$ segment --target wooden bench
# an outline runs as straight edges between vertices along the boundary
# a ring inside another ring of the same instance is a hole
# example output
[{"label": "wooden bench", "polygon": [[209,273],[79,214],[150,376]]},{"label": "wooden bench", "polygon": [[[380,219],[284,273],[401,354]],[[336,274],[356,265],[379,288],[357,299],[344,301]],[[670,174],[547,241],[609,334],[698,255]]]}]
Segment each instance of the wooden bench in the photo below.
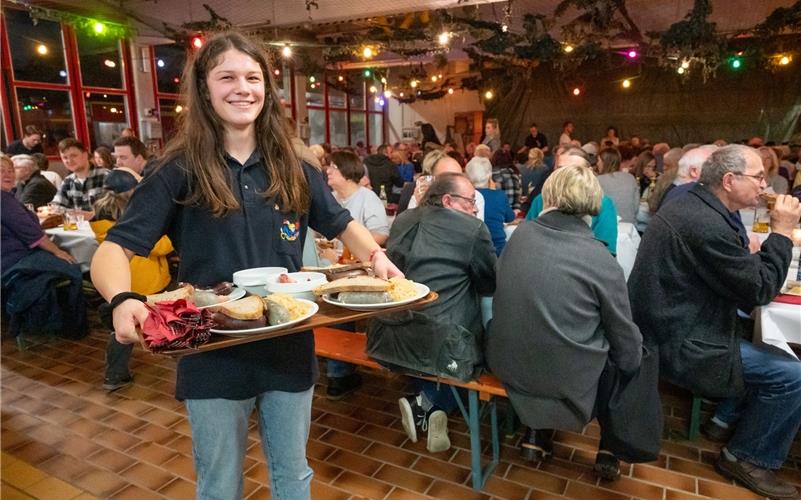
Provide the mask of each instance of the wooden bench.
[{"label": "wooden bench", "polygon": [[[480,491],[499,462],[500,449],[497,412],[495,397],[507,397],[507,393],[498,378],[485,372],[477,380],[466,382],[436,377],[418,376],[419,378],[449,385],[456,399],[459,408],[468,426],[470,436],[472,481],[473,490]],[[376,370],[387,370],[369,357],[366,352],[366,335],[362,333],[355,333],[327,327],[314,328],[316,354],[320,357],[337,360]],[[490,415],[492,458],[485,468],[481,468],[481,453],[480,420],[487,410]],[[469,396],[466,408],[457,388],[464,388]]]}]

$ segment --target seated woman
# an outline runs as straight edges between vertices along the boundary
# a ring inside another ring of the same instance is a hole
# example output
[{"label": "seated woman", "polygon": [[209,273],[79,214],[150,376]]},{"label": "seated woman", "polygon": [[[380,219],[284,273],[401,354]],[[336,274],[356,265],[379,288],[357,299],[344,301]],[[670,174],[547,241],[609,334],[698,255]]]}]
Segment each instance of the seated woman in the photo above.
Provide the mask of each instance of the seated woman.
[{"label": "seated woman", "polygon": [[[602,190],[592,171],[581,166],[564,166],[552,173],[542,189],[544,211],[536,220],[523,224],[515,231],[498,263],[496,288],[493,305],[493,317],[488,329],[486,355],[488,368],[504,383],[514,409],[528,429],[521,444],[525,459],[541,461],[552,453],[552,429],[580,431],[594,416],[594,408],[607,402],[596,401],[599,379],[609,356],[625,374],[634,372],[640,364],[642,337],[632,319],[625,280],[621,269],[603,245],[595,239],[589,225],[591,216],[597,215],[601,208]],[[620,474],[617,457],[604,450],[604,428],[594,471],[604,479],[615,479]]]},{"label": "seated woman", "polygon": [[[600,211],[593,215],[591,225],[592,231],[596,238],[607,245],[608,250],[613,255],[617,255],[617,238],[618,234],[617,211],[614,202],[607,195],[602,195]],[[589,162],[583,157],[584,153],[578,148],[567,148],[557,158],[555,169],[566,167],[580,167],[589,169]],[[543,210],[543,202],[542,193],[532,200],[531,207],[525,219],[530,220],[537,218]]]},{"label": "seated woman", "polygon": [[[3,298],[6,310],[13,318],[9,330],[14,337],[22,333],[53,333],[72,338],[78,338],[87,334],[86,311],[82,289],[82,273],[74,258],[54,244],[43,231],[35,214],[26,209],[11,193],[15,180],[14,164],[7,156],[0,154],[1,178],[0,221],[2,225],[2,240],[1,245]],[[57,296],[56,285],[66,281],[70,284],[62,289],[65,295],[60,301]]]},{"label": "seated woman", "polygon": [[[384,205],[374,191],[359,184],[364,176],[365,169],[362,160],[354,153],[347,151],[338,151],[333,153],[327,171],[327,181],[340,205],[347,209],[354,220],[367,228],[375,241],[382,246],[389,236],[389,226]],[[362,382],[360,375],[356,373],[354,365],[329,359],[327,365],[328,384],[326,394],[329,399],[340,400],[360,387]],[[353,324],[339,325],[340,328],[353,331]],[[334,262],[336,259],[328,258]]]},{"label": "seated woman", "polygon": [[509,204],[506,194],[502,191],[488,188],[492,173],[492,163],[485,158],[475,157],[468,162],[466,169],[466,174],[475,187],[483,196],[485,200],[485,211],[484,220],[490,232],[495,247],[496,255],[500,255],[506,243],[506,235],[504,229],[504,224],[515,220],[515,215]]},{"label": "seated woman", "polygon": [[598,156],[599,175],[598,179],[605,195],[612,199],[622,222],[634,223],[640,203],[640,191],[635,177],[628,173],[620,171],[621,156],[618,150],[614,148],[604,148]]}]

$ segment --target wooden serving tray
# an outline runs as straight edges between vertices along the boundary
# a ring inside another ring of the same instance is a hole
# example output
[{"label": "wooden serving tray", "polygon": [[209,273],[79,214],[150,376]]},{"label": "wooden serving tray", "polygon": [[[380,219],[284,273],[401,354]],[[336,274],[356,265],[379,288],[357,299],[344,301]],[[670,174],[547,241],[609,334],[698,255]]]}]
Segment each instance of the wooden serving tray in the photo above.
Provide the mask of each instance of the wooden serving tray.
[{"label": "wooden serving tray", "polygon": [[174,357],[194,354],[282,336],[304,331],[308,331],[314,328],[367,319],[387,314],[418,309],[435,301],[439,297],[436,292],[431,291],[428,295],[417,301],[399,306],[368,311],[355,311],[318,300],[319,311],[306,321],[283,329],[241,337],[231,337],[220,334],[213,334],[208,342],[194,349],[189,348],[163,351],[158,354]]}]

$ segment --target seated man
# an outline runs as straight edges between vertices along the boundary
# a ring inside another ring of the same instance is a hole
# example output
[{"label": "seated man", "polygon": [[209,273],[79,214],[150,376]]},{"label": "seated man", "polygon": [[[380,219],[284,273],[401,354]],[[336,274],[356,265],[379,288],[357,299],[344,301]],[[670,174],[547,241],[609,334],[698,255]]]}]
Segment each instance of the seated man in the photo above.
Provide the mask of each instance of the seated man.
[{"label": "seated man", "polygon": [[796,489],[772,473],[784,462],[801,423],[801,362],[763,350],[740,336],[743,322],[738,320],[737,308],[747,311],[770,302],[779,292],[791,261],[791,230],[801,215],[799,201],[787,196],[779,196],[771,216],[772,232],[757,253],[749,253],[747,233],[735,215],[736,210],[755,206],[766,184],[764,168],[757,152],[745,146],[733,145],[715,150],[704,164],[700,179],[684,196],[681,203],[668,203],[655,214],[643,239],[628,283],[633,315],[646,344],[659,347],[661,373],[666,379],[699,395],[715,398],[742,398],[724,401],[719,408],[710,435],[729,439],[715,466],[723,476],[737,480],[761,496],[776,498],[795,498]]},{"label": "seated man", "polygon": [[78,209],[91,215],[94,203],[103,193],[103,182],[109,171],[103,168],[97,168],[90,161],[88,152],[82,143],[72,138],[67,138],[59,142],[58,147],[61,159],[67,169],[72,173],[66,177],[52,201],[67,209]]},{"label": "seated man", "polygon": [[[419,207],[398,216],[391,229],[387,247],[388,255],[408,279],[425,284],[440,295],[438,299],[420,312],[373,321],[368,330],[368,354],[379,361],[413,371],[470,380],[481,359],[481,337],[483,333],[479,295],[490,295],[495,289],[495,251],[486,225],[476,217],[475,188],[464,174],[446,173],[438,175],[427,191]],[[431,382],[422,382],[418,394],[399,399],[403,427],[412,441],[417,442],[417,428],[428,429],[427,448],[430,452],[446,451],[450,446],[447,430],[447,413],[456,409],[457,403],[449,387]],[[454,352],[460,355],[458,360],[453,357]]]},{"label": "seated man", "polygon": [[57,191],[54,185],[40,173],[37,161],[32,155],[17,155],[12,158],[17,181],[15,197],[23,204],[31,204],[36,209],[50,202]]}]

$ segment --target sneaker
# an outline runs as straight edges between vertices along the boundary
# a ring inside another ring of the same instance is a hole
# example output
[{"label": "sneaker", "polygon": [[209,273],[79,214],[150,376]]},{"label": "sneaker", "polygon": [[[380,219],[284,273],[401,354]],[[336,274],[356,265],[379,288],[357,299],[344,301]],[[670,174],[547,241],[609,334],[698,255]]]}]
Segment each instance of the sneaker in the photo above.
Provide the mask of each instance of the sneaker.
[{"label": "sneaker", "polygon": [[105,378],[102,387],[105,390],[110,392],[115,391],[121,388],[131,385],[133,380],[129,374],[128,376],[121,378],[113,379]]},{"label": "sneaker", "polygon": [[608,481],[613,481],[619,478],[621,473],[619,459],[611,452],[603,450],[599,450],[596,457],[596,461],[592,469],[598,478]]},{"label": "sneaker", "polygon": [[427,430],[427,441],[426,448],[431,453],[436,453],[446,451],[450,449],[451,443],[448,435],[447,420],[447,414],[442,410],[434,406],[429,412],[423,430]]},{"label": "sneaker", "polygon": [[327,399],[332,400],[341,400],[362,386],[362,377],[357,373],[353,373],[343,377],[329,377],[326,393]]},{"label": "sneaker", "polygon": [[520,444],[522,458],[532,462],[540,462],[545,460],[552,455],[553,449],[553,431],[549,429],[532,429],[527,427],[524,437]]},{"label": "sneaker", "polygon": [[715,464],[716,470],[725,477],[736,481],[761,496],[778,499],[789,499],[796,498],[798,492],[796,488],[778,478],[772,470],[764,469],[743,460],[729,459],[724,448]]},{"label": "sneaker", "polygon": [[422,408],[422,395],[418,394],[400,398],[398,401],[400,410],[402,426],[410,440],[415,444],[417,441],[417,427],[422,427],[426,421],[426,413]]},{"label": "sneaker", "polygon": [[701,433],[709,440],[713,442],[726,444],[729,441],[734,432],[734,428],[732,426],[726,427],[722,427],[711,419],[708,419],[701,427]]}]

